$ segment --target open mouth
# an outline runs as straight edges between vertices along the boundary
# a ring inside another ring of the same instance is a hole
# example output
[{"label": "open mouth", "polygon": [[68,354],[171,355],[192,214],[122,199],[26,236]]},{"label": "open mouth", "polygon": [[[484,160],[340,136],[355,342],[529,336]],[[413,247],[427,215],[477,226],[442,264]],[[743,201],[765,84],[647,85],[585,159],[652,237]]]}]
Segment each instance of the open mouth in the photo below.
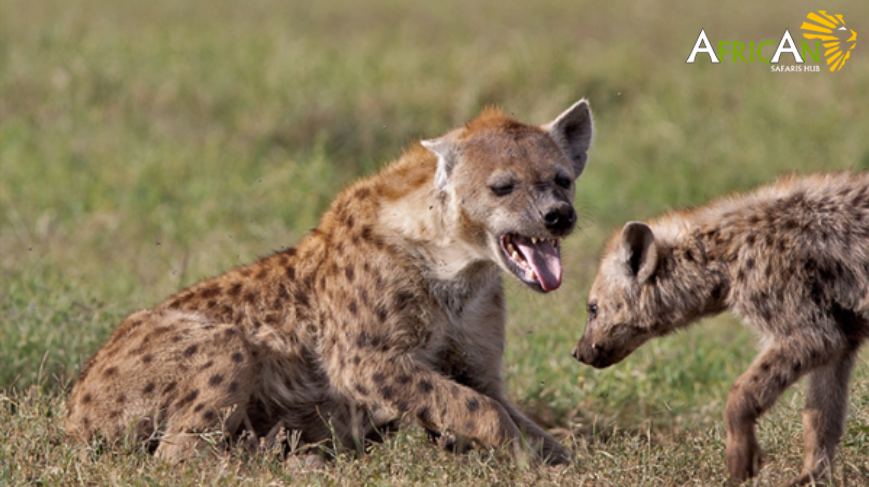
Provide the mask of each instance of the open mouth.
[{"label": "open mouth", "polygon": [[529,237],[507,233],[500,237],[501,249],[514,274],[527,284],[538,285],[545,293],[556,289],[560,286],[562,278],[562,267],[560,257],[560,241],[556,239]]}]

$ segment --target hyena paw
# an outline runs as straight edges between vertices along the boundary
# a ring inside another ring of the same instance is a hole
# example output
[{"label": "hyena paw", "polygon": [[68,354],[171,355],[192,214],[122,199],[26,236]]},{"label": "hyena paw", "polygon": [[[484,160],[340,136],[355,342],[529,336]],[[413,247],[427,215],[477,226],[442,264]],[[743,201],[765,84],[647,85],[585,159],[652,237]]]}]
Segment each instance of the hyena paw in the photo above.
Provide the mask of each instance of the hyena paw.
[{"label": "hyena paw", "polygon": [[748,441],[732,441],[728,440],[726,450],[726,466],[731,478],[731,484],[739,485],[746,480],[757,475],[762,465],[762,452],[756,438],[751,437]]},{"label": "hyena paw", "polygon": [[573,451],[559,443],[546,444],[542,453],[542,459],[546,464],[554,466],[571,464],[577,461],[577,458]]},{"label": "hyena paw", "polygon": [[828,485],[830,478],[826,471],[803,473],[800,475],[788,479],[781,487],[794,487],[806,485],[815,485],[819,486]]},{"label": "hyena paw", "polygon": [[467,452],[474,448],[471,441],[463,436],[452,432],[443,432],[433,439],[440,448],[450,452],[462,454]]}]

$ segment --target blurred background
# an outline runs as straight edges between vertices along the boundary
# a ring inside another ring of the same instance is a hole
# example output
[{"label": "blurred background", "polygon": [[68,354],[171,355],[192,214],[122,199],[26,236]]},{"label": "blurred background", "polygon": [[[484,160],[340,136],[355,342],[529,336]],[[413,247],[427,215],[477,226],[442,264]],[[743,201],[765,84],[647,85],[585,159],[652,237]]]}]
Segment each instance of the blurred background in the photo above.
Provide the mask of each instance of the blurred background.
[{"label": "blurred background", "polygon": [[[869,49],[859,41],[842,71],[779,73],[760,61],[732,63],[728,52],[716,66],[702,53],[694,65],[685,62],[702,28],[712,41],[776,42],[788,28],[798,44],[803,40],[799,28],[809,11],[841,12],[848,27],[868,37],[869,3],[849,1],[729,2],[723,3],[635,0],[600,2],[569,0],[460,2],[217,0],[0,0],[0,391],[13,402],[25,389],[61,403],[82,365],[130,311],[151,306],[180,289],[300,240],[342,186],[389,163],[415,138],[438,136],[494,103],[525,122],[546,123],[582,96],[591,102],[597,129],[589,165],[576,186],[581,227],[564,247],[565,283],[557,292],[542,297],[508,281],[509,339],[505,372],[511,397],[540,422],[568,436],[643,430],[660,442],[680,443],[689,435],[718,427],[727,390],[756,352],[755,338],[728,314],[646,346],[620,365],[600,372],[579,364],[569,354],[585,325],[585,298],[605,238],[626,221],[645,218],[773,181],[782,174],[869,168]],[[857,368],[858,406],[869,410],[866,353]],[[869,444],[865,414],[849,431]],[[800,458],[799,436],[787,440],[790,454]],[[793,421],[799,435],[799,400],[791,400]],[[865,459],[853,471],[869,472]]]}]

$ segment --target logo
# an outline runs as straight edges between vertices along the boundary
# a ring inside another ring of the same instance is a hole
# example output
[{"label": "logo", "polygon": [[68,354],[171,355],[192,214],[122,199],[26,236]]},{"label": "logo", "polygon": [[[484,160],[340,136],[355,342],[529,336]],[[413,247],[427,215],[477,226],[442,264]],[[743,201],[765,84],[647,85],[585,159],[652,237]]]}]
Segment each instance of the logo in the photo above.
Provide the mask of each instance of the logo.
[{"label": "logo", "polygon": [[[856,45],[856,32],[847,28],[842,15],[838,14],[834,16],[828,15],[825,10],[820,10],[816,13],[812,12],[807,15],[807,21],[804,21],[801,27],[803,31],[803,37],[809,40],[815,39],[824,42],[823,47],[827,49],[824,53],[825,58],[831,72],[839,70],[844,66],[845,62],[850,56],[850,52]],[[849,48],[847,43],[851,43]],[[847,51],[843,50],[847,46]],[[846,43],[843,47],[842,42]]]},{"label": "logo", "polygon": [[[798,45],[787,28],[777,41],[769,39],[751,42],[723,40],[712,42],[706,32],[702,28],[686,63],[694,64],[699,54],[706,54],[713,65],[732,60],[732,63],[753,63],[757,61],[771,64],[771,72],[820,72],[823,62],[821,58],[822,52],[830,72],[841,70],[856,45],[856,32],[847,28],[841,14],[829,15],[823,10],[808,13],[801,27],[804,40]],[[784,65],[792,58],[794,65]],[[813,65],[807,65],[813,61]]]}]

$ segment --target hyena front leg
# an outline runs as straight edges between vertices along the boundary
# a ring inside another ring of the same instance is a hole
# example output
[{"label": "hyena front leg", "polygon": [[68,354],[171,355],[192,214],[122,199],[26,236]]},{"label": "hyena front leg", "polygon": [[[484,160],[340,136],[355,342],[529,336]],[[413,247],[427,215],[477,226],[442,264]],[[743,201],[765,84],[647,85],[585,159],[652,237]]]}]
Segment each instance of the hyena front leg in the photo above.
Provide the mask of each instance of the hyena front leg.
[{"label": "hyena front leg", "polygon": [[757,357],[747,371],[740,376],[730,390],[725,409],[725,420],[727,433],[726,448],[726,465],[733,482],[739,483],[757,474],[761,465],[762,452],[755,433],[755,425],[758,418],[772,406],[781,393],[789,387],[805,373],[815,367],[822,357],[829,357],[829,351],[813,349],[810,344],[816,341],[796,336],[785,340],[775,341]]},{"label": "hyena front leg", "polygon": [[814,481],[824,481],[832,478],[834,457],[841,436],[844,430],[844,425],[847,413],[849,379],[854,363],[855,353],[848,351],[833,361],[809,373],[808,377],[806,405],[803,414],[805,457],[804,465],[800,475],[789,480],[788,485],[792,486],[808,484]]},{"label": "hyena front leg", "polygon": [[370,405],[376,410],[381,409],[392,410],[396,415],[407,414],[414,416],[426,429],[444,435],[453,435],[479,445],[490,447],[507,446],[512,457],[517,461],[526,462],[529,458],[522,444],[520,430],[507,411],[498,401],[452,380],[405,355],[396,357],[374,352],[366,356],[356,355],[335,378],[338,386],[353,400]]},{"label": "hyena front leg", "polygon": [[540,457],[547,463],[555,465],[566,464],[573,462],[576,456],[566,447],[519,411],[515,406],[505,399],[502,399],[501,403],[516,424],[535,449]]}]

